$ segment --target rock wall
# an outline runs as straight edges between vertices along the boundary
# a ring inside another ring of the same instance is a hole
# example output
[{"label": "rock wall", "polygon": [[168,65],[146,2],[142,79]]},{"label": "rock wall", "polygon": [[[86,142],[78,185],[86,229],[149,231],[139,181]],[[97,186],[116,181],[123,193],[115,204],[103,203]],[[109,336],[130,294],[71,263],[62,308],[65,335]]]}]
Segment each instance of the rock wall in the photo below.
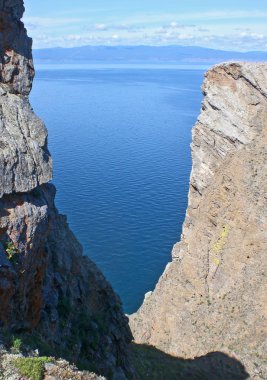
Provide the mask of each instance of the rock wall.
[{"label": "rock wall", "polygon": [[26,29],[21,21],[24,11],[23,1],[15,0],[0,0],[0,66],[1,70],[0,77],[1,82],[5,84],[9,87],[10,91],[17,94],[28,95],[31,89],[34,72],[32,57],[32,40],[27,35]]},{"label": "rock wall", "polygon": [[267,371],[264,357],[266,353],[266,263],[267,239],[267,64],[230,63],[215,66],[206,75],[203,87],[204,98],[201,112],[193,132],[192,152],[193,164],[190,182],[189,202],[181,240],[173,249],[173,260],[167,266],[154,291],[147,295],[143,304],[136,314],[131,316],[130,325],[136,342],[153,345],[161,350],[176,356],[190,358],[203,355],[216,350],[235,357],[242,362],[253,379],[267,379]]},{"label": "rock wall", "polygon": [[21,21],[24,9],[22,0],[0,0],[0,180],[0,333],[13,334],[37,347],[46,354],[60,355],[83,366],[105,375],[109,379],[129,379],[134,377],[128,361],[128,344],[132,339],[126,318],[123,313],[120,301],[96,266],[82,253],[82,248],[68,227],[66,217],[59,214],[54,204],[55,192],[53,185],[47,183],[52,179],[52,162],[47,146],[47,131],[42,121],[33,113],[28,98],[34,74],[31,51],[31,42]]},{"label": "rock wall", "polygon": [[31,89],[34,72],[31,49],[32,43],[31,39],[28,37],[23,24],[20,20],[24,11],[23,1],[7,0],[0,0],[0,97],[1,101],[0,116],[0,197],[15,192],[26,192],[31,190],[41,184],[46,183],[52,178],[52,166],[51,159],[47,147],[47,131],[42,121],[33,113],[27,97]]}]

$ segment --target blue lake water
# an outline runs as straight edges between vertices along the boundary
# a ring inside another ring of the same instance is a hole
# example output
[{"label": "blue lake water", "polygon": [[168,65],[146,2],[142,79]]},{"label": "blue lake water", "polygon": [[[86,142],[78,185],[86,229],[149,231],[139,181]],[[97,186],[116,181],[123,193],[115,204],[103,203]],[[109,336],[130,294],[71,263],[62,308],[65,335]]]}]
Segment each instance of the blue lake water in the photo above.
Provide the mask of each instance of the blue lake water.
[{"label": "blue lake water", "polygon": [[95,261],[122,299],[125,311],[130,314],[139,307],[146,292],[152,290],[170,258],[172,245],[179,240],[187,203],[187,195],[191,164],[190,145],[192,128],[199,112],[202,97],[200,89],[204,73],[203,68],[197,69],[122,67],[117,68],[77,67],[51,67],[39,66],[30,100],[34,110],[45,122],[49,131],[49,145],[54,161],[54,182],[57,188],[56,202],[60,212],[68,215],[69,224],[91,259]]}]

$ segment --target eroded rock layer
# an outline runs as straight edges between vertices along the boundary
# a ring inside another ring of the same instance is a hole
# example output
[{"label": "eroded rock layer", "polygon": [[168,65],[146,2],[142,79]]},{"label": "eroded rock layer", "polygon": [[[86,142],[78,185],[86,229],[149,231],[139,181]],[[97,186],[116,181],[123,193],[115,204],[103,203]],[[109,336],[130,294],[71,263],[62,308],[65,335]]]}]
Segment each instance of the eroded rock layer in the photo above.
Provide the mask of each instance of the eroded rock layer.
[{"label": "eroded rock layer", "polygon": [[27,35],[26,29],[21,21],[24,11],[23,0],[0,0],[0,66],[1,70],[0,75],[0,81],[8,86],[11,91],[17,94],[28,95],[31,89],[34,72],[32,57],[32,40]]},{"label": "eroded rock layer", "polygon": [[61,356],[79,364],[84,368],[91,369],[111,379],[129,379],[134,377],[128,361],[127,351],[131,336],[127,320],[123,313],[120,301],[96,266],[82,253],[82,248],[70,230],[65,217],[59,214],[54,204],[55,190],[49,182],[52,177],[52,167],[51,158],[47,148],[47,131],[42,121],[36,116],[31,108],[28,98],[34,74],[31,51],[31,39],[28,38],[21,19],[24,9],[22,0],[0,0],[0,175],[0,335],[14,334],[26,345],[37,348],[46,355]]},{"label": "eroded rock layer", "polygon": [[204,97],[201,114],[193,131],[192,153],[193,165],[190,184],[189,203],[181,241],[173,247],[173,261],[168,264],[154,291],[148,295],[139,311],[130,318],[130,325],[136,341],[153,345],[166,352],[177,356],[190,358],[216,351],[224,352],[235,357],[243,363],[253,379],[265,379],[267,375],[264,357],[266,353],[266,268],[267,232],[267,64],[230,63],[215,66],[206,75],[203,87]]},{"label": "eroded rock layer", "polygon": [[0,184],[0,197],[15,192],[26,192],[31,190],[41,184],[46,183],[52,178],[52,166],[51,159],[47,147],[47,132],[45,127],[41,120],[33,113],[27,97],[31,89],[34,72],[31,49],[32,43],[31,39],[28,37],[23,24],[20,20],[24,11],[23,1],[7,0],[0,0],[0,175],[1,179]]}]

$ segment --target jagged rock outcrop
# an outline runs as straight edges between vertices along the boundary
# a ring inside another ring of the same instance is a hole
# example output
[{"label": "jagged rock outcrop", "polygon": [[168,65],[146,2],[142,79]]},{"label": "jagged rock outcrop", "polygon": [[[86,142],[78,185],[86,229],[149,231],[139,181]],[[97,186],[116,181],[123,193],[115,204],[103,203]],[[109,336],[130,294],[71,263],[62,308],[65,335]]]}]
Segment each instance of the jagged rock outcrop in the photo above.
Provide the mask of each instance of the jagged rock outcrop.
[{"label": "jagged rock outcrop", "polygon": [[168,264],[154,291],[147,295],[143,304],[137,313],[131,316],[130,323],[136,342],[150,344],[170,354],[188,358],[203,355],[213,351],[221,351],[233,356],[242,362],[253,379],[265,379],[267,375],[264,357],[266,353],[266,264],[267,238],[267,64],[229,63],[215,66],[206,75],[203,87],[204,97],[201,114],[193,131],[192,153],[193,165],[190,183],[189,202],[181,241],[174,246],[172,262]]},{"label": "jagged rock outcrop", "polygon": [[68,227],[66,217],[59,214],[54,204],[55,192],[53,185],[47,183],[52,179],[52,167],[51,158],[47,148],[47,132],[45,126],[32,111],[28,98],[34,74],[31,51],[31,39],[28,38],[21,19],[24,9],[22,0],[0,0],[0,56],[1,60],[0,81],[0,332],[17,335],[24,342],[30,340],[32,345],[47,354],[60,355],[87,368],[91,368],[110,379],[119,379],[134,378],[127,352],[131,336],[127,320],[123,313],[120,301],[96,266],[82,253],[82,248]]},{"label": "jagged rock outcrop", "polygon": [[34,70],[32,58],[32,40],[27,35],[26,29],[21,21],[24,11],[23,1],[15,0],[0,0],[0,66],[1,70],[0,75],[0,79],[1,83],[6,84],[11,92],[18,94],[27,95],[29,94],[32,86],[32,82],[34,75]]},{"label": "jagged rock outcrop", "polygon": [[10,194],[14,192],[27,192],[38,186],[51,180],[52,176],[52,162],[47,147],[47,131],[42,121],[34,114],[26,97],[13,94],[8,91],[8,87],[0,85],[0,175],[1,179],[0,186],[0,198],[5,194]]},{"label": "jagged rock outcrop", "polygon": [[31,190],[41,184],[46,183],[52,178],[52,166],[51,159],[47,147],[47,131],[42,121],[33,113],[27,97],[31,89],[34,72],[31,49],[32,43],[31,39],[28,37],[23,24],[20,20],[24,11],[23,1],[0,0],[0,100],[0,175],[1,179],[0,186],[0,197],[15,192],[26,192]]},{"label": "jagged rock outcrop", "polygon": [[58,379],[63,380],[105,380],[107,379],[88,371],[80,371],[73,365],[62,359],[53,357],[40,357],[37,351],[30,350],[23,347],[11,347],[9,350],[0,340],[0,380],[20,380],[24,379],[27,380],[41,378],[45,380],[54,380]]}]

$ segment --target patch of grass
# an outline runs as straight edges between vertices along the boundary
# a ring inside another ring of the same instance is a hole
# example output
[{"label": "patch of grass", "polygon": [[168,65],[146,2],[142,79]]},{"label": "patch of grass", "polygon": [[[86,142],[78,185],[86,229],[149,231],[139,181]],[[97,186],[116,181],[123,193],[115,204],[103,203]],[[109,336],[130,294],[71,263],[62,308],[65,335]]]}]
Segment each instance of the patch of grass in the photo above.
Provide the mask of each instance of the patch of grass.
[{"label": "patch of grass", "polygon": [[30,350],[34,350],[38,349],[38,350],[42,356],[46,356],[50,357],[52,356],[56,356],[57,352],[49,343],[43,339],[41,335],[37,332],[27,333],[26,332],[20,333],[13,331],[5,330],[7,331],[1,331],[0,340],[3,340],[5,346],[9,349],[15,353],[23,352],[27,352]]},{"label": "patch of grass", "polygon": [[33,349],[38,349],[41,355],[48,356],[55,356],[56,352],[55,351],[50,344],[43,339],[38,333],[24,333],[26,334],[21,334],[20,337],[22,341],[24,346]]},{"label": "patch of grass", "polygon": [[54,360],[51,358],[45,357],[41,357],[31,358],[33,357],[26,358],[22,357],[24,358],[18,358],[13,361],[14,366],[18,369],[21,376],[23,376],[27,377],[31,380],[42,380],[44,376],[45,370],[45,364],[48,363],[52,362]]}]

